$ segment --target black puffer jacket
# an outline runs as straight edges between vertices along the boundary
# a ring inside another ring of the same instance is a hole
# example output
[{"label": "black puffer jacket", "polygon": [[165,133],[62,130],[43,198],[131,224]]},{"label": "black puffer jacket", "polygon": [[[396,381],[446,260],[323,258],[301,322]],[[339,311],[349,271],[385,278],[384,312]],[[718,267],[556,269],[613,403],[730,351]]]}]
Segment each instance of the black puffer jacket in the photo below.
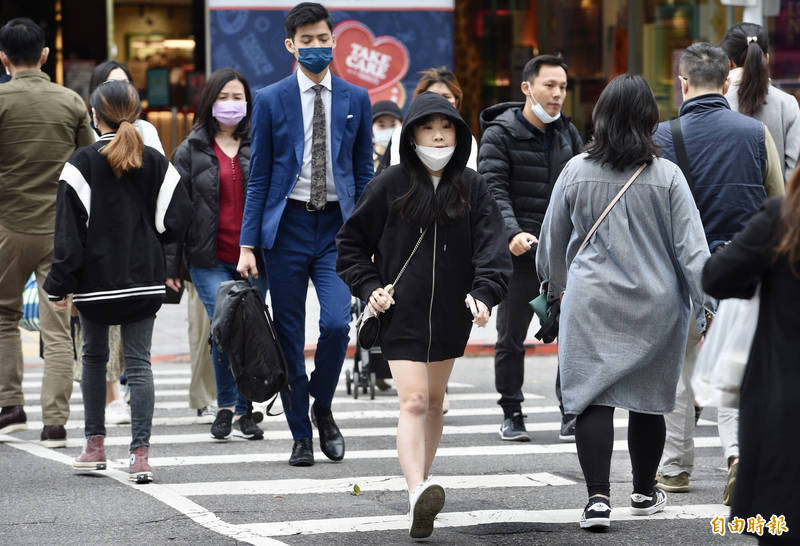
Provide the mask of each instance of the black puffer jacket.
[{"label": "black puffer jacket", "polygon": [[[441,114],[455,120],[457,149],[449,162],[458,166],[469,193],[467,211],[454,221],[439,221],[430,226],[395,290],[395,304],[382,316],[380,345],[384,356],[389,360],[436,361],[462,356],[472,327],[472,315],[463,303],[468,293],[491,308],[504,298],[512,269],[500,215],[494,200],[481,176],[466,166],[471,140],[469,128],[449,102],[434,93],[427,92],[420,95],[410,106],[401,136],[400,164],[388,168],[367,185],[354,211],[337,234],[337,273],[350,287],[353,294],[366,301],[376,288],[393,282],[420,236],[421,227],[413,224],[401,214],[397,200],[409,191],[411,180],[405,166],[413,152],[409,137],[415,121],[432,114]],[[442,181],[436,190],[438,194],[449,181]]]},{"label": "black puffer jacket", "polygon": [[481,113],[480,122],[483,133],[480,145],[479,168],[495,198],[504,220],[507,237],[509,241],[519,232],[529,232],[538,238],[553,186],[566,162],[582,149],[582,141],[577,130],[565,116],[546,126],[546,131],[533,132],[517,118],[517,113],[525,104],[521,102],[508,102],[492,106]]},{"label": "black puffer jacket", "polygon": [[[188,261],[188,265],[196,267],[215,267],[217,263],[217,244],[219,217],[219,164],[205,131],[194,129],[175,151],[172,161],[186,183],[186,187],[193,204],[194,213],[183,251]],[[238,160],[242,175],[242,184],[243,198],[246,198],[250,159],[250,141],[248,137],[239,144]]]}]

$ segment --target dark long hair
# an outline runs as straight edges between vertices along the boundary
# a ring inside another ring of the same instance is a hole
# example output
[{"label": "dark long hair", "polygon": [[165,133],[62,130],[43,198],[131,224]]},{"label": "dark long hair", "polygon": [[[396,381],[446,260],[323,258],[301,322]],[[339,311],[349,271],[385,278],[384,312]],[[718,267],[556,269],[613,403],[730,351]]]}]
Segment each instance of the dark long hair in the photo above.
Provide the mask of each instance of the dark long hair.
[{"label": "dark long hair", "polygon": [[[431,225],[435,221],[450,222],[462,217],[468,208],[468,189],[462,175],[464,168],[459,157],[459,148],[464,146],[462,139],[458,138],[459,124],[453,119],[447,116],[456,129],[457,138],[456,151],[444,169],[437,190],[433,187],[429,173],[415,152],[404,155],[401,165],[410,181],[409,190],[394,201],[403,217],[412,224],[422,227]],[[414,128],[426,122],[432,116],[426,116],[414,122],[409,128],[407,134],[413,135]]]},{"label": "dark long hair", "polygon": [[125,171],[142,167],[142,155],[144,146],[141,135],[132,124],[139,116],[141,109],[138,93],[130,82],[116,81],[110,81],[100,85],[93,93],[90,99],[91,106],[95,110],[97,117],[116,132],[112,140],[100,151],[106,157],[115,175],[119,178]]},{"label": "dark long hair", "polygon": [[90,97],[96,88],[107,80],[109,75],[113,70],[118,68],[124,72],[131,83],[133,83],[133,78],[131,73],[128,68],[124,64],[114,60],[108,60],[96,66],[91,76],[89,90],[89,95]]},{"label": "dark long hair", "polygon": [[736,66],[744,68],[742,78],[738,91],[739,112],[749,116],[757,114],[766,101],[769,85],[769,70],[766,57],[768,50],[768,35],[765,29],[759,25],[752,23],[739,23],[730,28],[721,42],[721,46]]},{"label": "dark long hair", "polygon": [[193,129],[206,131],[210,143],[219,131],[219,125],[213,116],[212,109],[222,88],[230,81],[237,80],[243,84],[247,109],[246,116],[239,122],[232,136],[237,139],[249,138],[250,132],[250,124],[252,109],[252,98],[249,85],[244,75],[234,68],[226,67],[214,71],[209,77],[201,93],[196,110]]},{"label": "dark long hair", "polygon": [[796,277],[800,278],[800,274],[797,267],[800,262],[800,169],[795,169],[791,176],[786,188],[786,195],[782,209],[782,235],[776,250],[778,256],[785,256],[790,266],[792,272]]},{"label": "dark long hair", "polygon": [[649,164],[657,153],[657,148],[653,140],[653,132],[659,120],[658,108],[652,90],[641,75],[623,74],[613,79],[602,92],[594,108],[592,116],[594,135],[586,150],[590,159],[606,164],[619,171],[645,163]]}]

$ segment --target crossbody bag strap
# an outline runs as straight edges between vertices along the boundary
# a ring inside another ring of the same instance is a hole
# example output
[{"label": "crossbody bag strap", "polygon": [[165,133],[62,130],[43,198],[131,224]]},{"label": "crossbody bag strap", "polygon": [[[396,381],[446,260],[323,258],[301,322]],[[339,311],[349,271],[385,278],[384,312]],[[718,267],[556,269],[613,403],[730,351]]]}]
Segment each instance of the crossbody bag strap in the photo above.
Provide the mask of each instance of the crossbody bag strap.
[{"label": "crossbody bag strap", "polygon": [[425,227],[407,259],[402,267],[400,271],[397,275],[393,283],[393,286],[396,286],[406,269],[409,264],[411,259],[418,249],[429,227]]},{"label": "crossbody bag strap", "polygon": [[670,127],[672,135],[673,148],[674,148],[678,165],[691,188],[693,186],[688,157],[682,133],[680,118],[677,118],[670,121]]},{"label": "crossbody bag strap", "polygon": [[616,195],[601,214],[589,231],[583,241],[576,254],[580,253],[582,249],[586,246],[591,238],[597,230],[599,226],[609,213],[611,210],[646,167],[646,163],[640,166]]}]

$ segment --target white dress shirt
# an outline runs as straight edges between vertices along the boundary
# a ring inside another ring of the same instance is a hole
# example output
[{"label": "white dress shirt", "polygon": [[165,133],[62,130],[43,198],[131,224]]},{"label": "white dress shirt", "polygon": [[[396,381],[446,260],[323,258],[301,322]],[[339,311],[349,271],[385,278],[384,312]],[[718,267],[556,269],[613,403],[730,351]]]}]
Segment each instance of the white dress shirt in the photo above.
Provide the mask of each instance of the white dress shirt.
[{"label": "white dress shirt", "polygon": [[[298,68],[297,73],[302,111],[304,135],[304,144],[302,164],[298,180],[288,198],[306,202],[310,200],[311,188],[311,173],[313,122],[315,92],[312,87],[316,84],[305,75],[302,70]],[[325,109],[326,135],[326,175],[327,201],[338,201],[334,183],[331,154],[331,123],[332,79],[329,69],[320,84],[324,87],[321,92],[322,101]]]}]

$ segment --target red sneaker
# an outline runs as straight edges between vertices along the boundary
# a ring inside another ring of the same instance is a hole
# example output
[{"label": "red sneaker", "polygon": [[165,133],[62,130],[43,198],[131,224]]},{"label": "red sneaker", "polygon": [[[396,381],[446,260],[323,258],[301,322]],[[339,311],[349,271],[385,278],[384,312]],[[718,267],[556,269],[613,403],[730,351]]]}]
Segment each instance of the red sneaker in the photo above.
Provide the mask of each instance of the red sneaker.
[{"label": "red sneaker", "polygon": [[141,446],[131,451],[129,471],[129,480],[138,483],[147,483],[153,481],[153,476],[152,469],[148,462],[148,446]]},{"label": "red sneaker", "polygon": [[104,470],[107,466],[106,456],[104,450],[104,435],[94,435],[87,439],[84,449],[80,456],[73,461],[72,465],[75,470]]}]

